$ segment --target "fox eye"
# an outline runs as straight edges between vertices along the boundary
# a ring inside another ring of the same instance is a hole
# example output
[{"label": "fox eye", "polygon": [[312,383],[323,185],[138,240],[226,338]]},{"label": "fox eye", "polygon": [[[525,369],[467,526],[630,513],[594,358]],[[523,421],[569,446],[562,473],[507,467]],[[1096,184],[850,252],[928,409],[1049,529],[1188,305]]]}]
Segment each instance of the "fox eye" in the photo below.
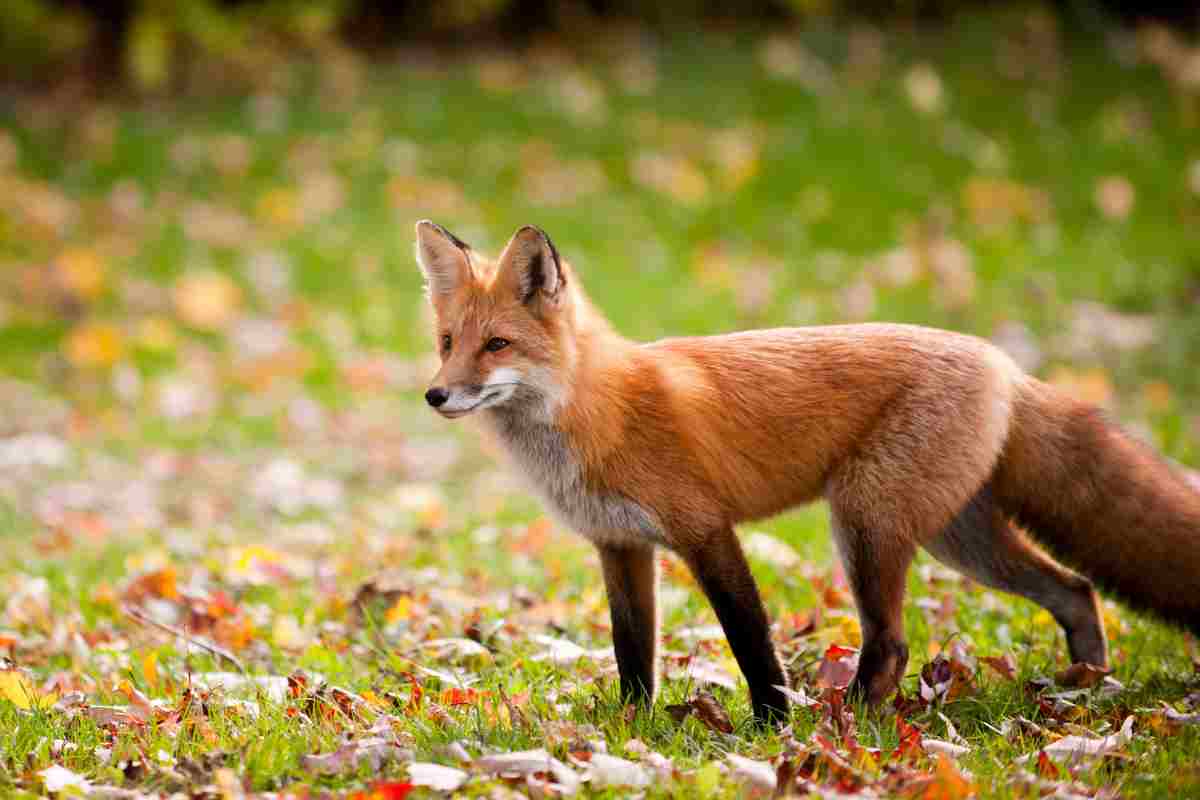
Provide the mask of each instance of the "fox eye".
[{"label": "fox eye", "polygon": [[443,334],[440,339],[441,348],[445,352],[450,351],[452,344],[452,337],[448,334]]},{"label": "fox eye", "polygon": [[489,339],[485,346],[485,349],[490,352],[496,352],[509,346],[510,342],[504,338],[494,337]]}]

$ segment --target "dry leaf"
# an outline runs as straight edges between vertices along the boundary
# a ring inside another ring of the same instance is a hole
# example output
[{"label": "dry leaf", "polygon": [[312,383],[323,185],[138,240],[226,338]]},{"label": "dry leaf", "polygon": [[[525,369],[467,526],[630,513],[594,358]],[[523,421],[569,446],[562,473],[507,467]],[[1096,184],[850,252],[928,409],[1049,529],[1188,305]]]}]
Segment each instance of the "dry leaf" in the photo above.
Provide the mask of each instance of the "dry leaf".
[{"label": "dry leaf", "polygon": [[175,309],[179,316],[186,324],[199,329],[213,331],[224,329],[236,318],[243,297],[240,287],[225,274],[211,270],[191,273],[181,277],[172,290],[172,298]]},{"label": "dry leaf", "polygon": [[412,761],[413,753],[400,747],[390,740],[379,737],[370,737],[345,743],[332,753],[301,756],[300,763],[303,768],[323,773],[336,774],[353,771],[368,764],[373,771],[379,771],[384,764],[394,761]]},{"label": "dry leaf", "polygon": [[1111,671],[1083,662],[1076,662],[1066,669],[1056,673],[1055,680],[1060,686],[1078,688],[1089,688],[1101,682]]},{"label": "dry leaf", "polygon": [[1005,653],[1000,656],[987,656],[979,659],[984,663],[991,668],[1001,676],[1007,680],[1015,680],[1017,676],[1017,666],[1014,657],[1009,653]]},{"label": "dry leaf", "polygon": [[481,771],[499,776],[530,777],[539,774],[549,774],[560,794],[573,795],[578,791],[581,784],[580,776],[562,762],[554,758],[543,749],[487,755],[476,760],[474,766]]},{"label": "dry leaf", "polygon": [[407,765],[409,781],[412,785],[427,788],[441,792],[453,792],[459,789],[469,779],[469,774],[462,770],[437,764],[425,762],[414,762]]},{"label": "dry leaf", "polygon": [[53,765],[37,773],[42,779],[45,790],[50,794],[73,795],[85,795],[89,793],[91,788],[90,782],[81,775],[59,765]]},{"label": "dry leaf", "polygon": [[603,753],[592,752],[586,761],[583,779],[593,788],[612,787],[622,787],[643,788],[651,785],[652,777],[647,769],[641,765],[628,760]]},{"label": "dry leaf", "polygon": [[735,776],[754,787],[769,792],[774,792],[777,785],[777,773],[775,768],[768,762],[754,760],[731,753],[726,755],[726,760]]}]

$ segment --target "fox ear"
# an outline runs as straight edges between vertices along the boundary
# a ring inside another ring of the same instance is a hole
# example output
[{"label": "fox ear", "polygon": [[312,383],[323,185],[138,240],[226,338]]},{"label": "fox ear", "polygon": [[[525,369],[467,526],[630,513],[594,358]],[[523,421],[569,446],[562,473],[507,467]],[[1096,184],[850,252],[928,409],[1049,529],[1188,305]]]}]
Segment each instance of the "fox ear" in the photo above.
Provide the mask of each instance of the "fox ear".
[{"label": "fox ear", "polygon": [[512,286],[521,302],[528,304],[540,298],[557,299],[565,283],[565,274],[557,251],[547,235],[539,227],[525,226],[515,233],[498,260],[499,275]]},{"label": "fox ear", "polygon": [[468,281],[472,276],[470,248],[447,230],[429,220],[421,220],[416,225],[416,259],[426,280],[430,296],[442,295],[451,293]]}]

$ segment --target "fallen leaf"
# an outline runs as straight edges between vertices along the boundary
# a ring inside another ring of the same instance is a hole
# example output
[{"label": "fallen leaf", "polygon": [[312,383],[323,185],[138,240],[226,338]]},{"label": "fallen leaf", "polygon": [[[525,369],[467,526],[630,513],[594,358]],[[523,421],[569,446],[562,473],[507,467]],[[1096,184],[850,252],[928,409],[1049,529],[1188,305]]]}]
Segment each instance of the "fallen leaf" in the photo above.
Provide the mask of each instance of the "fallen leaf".
[{"label": "fallen leaf", "polygon": [[[1131,741],[1134,718],[1131,714],[1125,720],[1119,731],[1106,737],[1094,738],[1075,735],[1066,736],[1045,746],[1042,750],[1048,755],[1067,759],[1073,763],[1100,757],[1117,750]],[[1023,756],[1016,762],[1023,763],[1033,756]]]},{"label": "fallen leaf", "polygon": [[695,656],[688,656],[681,659],[667,658],[667,674],[670,679],[688,681],[697,686],[714,685],[733,690],[737,689],[737,680],[734,675],[713,661]]},{"label": "fallen leaf", "polygon": [[1200,724],[1200,712],[1188,713],[1179,712],[1174,709],[1164,705],[1163,712],[1164,716],[1170,721],[1182,724]]},{"label": "fallen leaf", "polygon": [[960,757],[970,752],[970,748],[966,746],[957,744],[950,742],[924,737],[921,741],[921,746],[927,753],[944,755],[956,758]]},{"label": "fallen leaf", "polygon": [[411,761],[413,755],[411,751],[401,748],[390,740],[379,737],[371,737],[347,742],[331,753],[301,756],[300,763],[303,768],[327,774],[335,774],[353,771],[364,765],[369,765],[372,770],[377,771],[386,763],[394,761]]},{"label": "fallen leaf", "polygon": [[409,780],[412,785],[427,788],[441,792],[453,792],[459,789],[469,778],[469,774],[462,770],[433,763],[423,762],[413,762],[407,766]]},{"label": "fallen leaf", "polygon": [[586,762],[583,780],[593,788],[610,787],[623,787],[642,788],[651,785],[652,778],[647,769],[640,764],[621,758],[603,753],[592,752]]},{"label": "fallen leaf", "polygon": [[591,650],[582,647],[568,640],[539,634],[530,637],[531,640],[548,648],[541,653],[534,655],[531,660],[536,661],[549,661],[556,665],[562,666],[572,664],[582,659],[604,660],[611,661],[616,659],[612,648],[603,648]]},{"label": "fallen leaf", "polygon": [[87,795],[91,788],[90,782],[81,775],[59,765],[53,765],[37,773],[42,779],[45,790],[49,793],[69,795],[74,794]]},{"label": "fallen leaf", "polygon": [[1015,680],[1017,676],[1017,666],[1014,658],[1010,653],[1006,653],[1000,656],[986,656],[979,659],[984,663],[991,668],[1001,676],[1007,680]]},{"label": "fallen leaf", "polygon": [[1066,669],[1055,674],[1055,682],[1062,686],[1080,688],[1090,688],[1100,682],[1109,674],[1109,670],[1101,668],[1085,662],[1076,662]]},{"label": "fallen leaf", "polygon": [[0,696],[9,700],[19,708],[24,710],[49,708],[57,702],[59,697],[57,693],[43,693],[38,690],[30,678],[20,671],[16,670],[2,670],[0,674]]},{"label": "fallen leaf", "polygon": [[351,795],[352,800],[404,800],[417,785],[411,782],[383,781],[372,783],[370,793],[359,792]]},{"label": "fallen leaf", "polygon": [[938,755],[936,767],[932,781],[926,784],[919,795],[922,800],[959,800],[975,795],[976,788],[969,778],[960,771],[952,758],[944,755]]},{"label": "fallen leaf", "polygon": [[858,664],[858,651],[834,644],[829,646],[825,652],[823,660],[818,668],[816,678],[816,685],[821,687],[841,689],[849,685],[857,670]]},{"label": "fallen leaf", "polygon": [[85,322],[73,330],[64,340],[64,354],[69,362],[78,368],[101,368],[110,367],[124,355],[125,351],[124,337],[120,329],[110,323],[98,322]]},{"label": "fallen leaf", "polygon": [[777,771],[770,763],[755,760],[730,753],[726,757],[727,762],[730,766],[733,774],[743,782],[767,792],[774,792],[777,785]]},{"label": "fallen leaf", "polygon": [[543,749],[488,755],[476,760],[474,766],[485,773],[502,776],[529,777],[538,774],[548,774],[553,780],[560,794],[573,795],[578,791],[581,784],[579,775],[562,762],[554,758]]},{"label": "fallen leaf", "polygon": [[172,291],[172,300],[177,313],[185,323],[195,328],[212,331],[224,329],[233,321],[241,305],[242,295],[240,287],[225,274],[211,270],[186,274],[178,281]]},{"label": "fallen leaf", "polygon": [[733,726],[727,712],[716,698],[710,693],[701,691],[689,702],[697,718],[708,727],[715,731],[728,734],[733,732]]},{"label": "fallen leaf", "polygon": [[821,704],[819,700],[808,696],[803,689],[794,689],[785,686],[777,685],[773,687],[778,690],[791,702],[796,705],[803,707],[819,707]]}]

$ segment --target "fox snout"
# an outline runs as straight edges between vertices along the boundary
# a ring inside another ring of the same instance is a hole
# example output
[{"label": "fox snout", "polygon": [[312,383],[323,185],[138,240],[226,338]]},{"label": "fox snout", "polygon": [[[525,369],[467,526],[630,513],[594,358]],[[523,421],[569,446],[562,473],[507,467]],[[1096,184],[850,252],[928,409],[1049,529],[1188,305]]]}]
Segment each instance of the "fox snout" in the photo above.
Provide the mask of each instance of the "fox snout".
[{"label": "fox snout", "polygon": [[481,384],[464,384],[432,385],[425,394],[425,401],[441,415],[448,418],[454,418],[503,403],[512,397],[514,391],[519,382],[515,378],[498,382],[492,381]]},{"label": "fox snout", "polygon": [[446,389],[439,387],[431,387],[425,394],[425,399],[430,406],[436,409],[442,406],[449,398],[449,393]]},{"label": "fox snout", "polygon": [[426,402],[442,416],[453,418],[473,411],[482,404],[483,386],[444,386],[434,385],[428,389],[425,395]]}]

